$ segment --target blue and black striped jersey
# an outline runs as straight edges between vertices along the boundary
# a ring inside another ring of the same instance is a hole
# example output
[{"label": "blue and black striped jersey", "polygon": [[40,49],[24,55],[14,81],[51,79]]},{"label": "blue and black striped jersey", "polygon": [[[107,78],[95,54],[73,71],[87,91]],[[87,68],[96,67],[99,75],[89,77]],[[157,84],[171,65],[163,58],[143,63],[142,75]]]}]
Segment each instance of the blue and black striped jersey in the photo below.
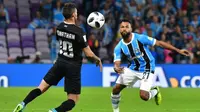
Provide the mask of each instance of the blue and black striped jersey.
[{"label": "blue and black striped jersey", "polygon": [[157,40],[153,38],[145,35],[134,33],[132,33],[132,39],[129,43],[125,43],[122,38],[121,40],[117,45],[114,50],[114,62],[116,61],[120,61],[122,56],[122,52],[125,55],[130,62],[130,64],[129,68],[133,70],[141,72],[148,71],[154,71],[155,69],[155,60],[148,47],[148,46],[152,46],[155,45],[156,41]]}]

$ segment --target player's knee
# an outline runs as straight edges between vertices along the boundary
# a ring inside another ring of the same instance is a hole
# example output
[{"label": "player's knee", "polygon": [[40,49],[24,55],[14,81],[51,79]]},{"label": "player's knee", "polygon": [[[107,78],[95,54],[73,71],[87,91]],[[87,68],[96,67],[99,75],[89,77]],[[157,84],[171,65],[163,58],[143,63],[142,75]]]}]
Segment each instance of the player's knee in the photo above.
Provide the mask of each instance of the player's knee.
[{"label": "player's knee", "polygon": [[39,85],[38,89],[40,89],[41,93],[43,93],[47,91],[49,87],[40,87]]},{"label": "player's knee", "polygon": [[145,101],[148,101],[149,99],[149,92],[141,90],[140,91],[140,98]]},{"label": "player's knee", "polygon": [[119,94],[120,93],[119,89],[115,88],[112,89],[112,94]]},{"label": "player's knee", "polygon": [[121,91],[122,90],[127,86],[117,85],[113,88],[112,93],[113,94],[119,94]]},{"label": "player's knee", "polygon": [[47,84],[43,79],[41,83],[38,87],[41,91],[43,93],[47,91],[49,89],[50,85],[48,84]]}]

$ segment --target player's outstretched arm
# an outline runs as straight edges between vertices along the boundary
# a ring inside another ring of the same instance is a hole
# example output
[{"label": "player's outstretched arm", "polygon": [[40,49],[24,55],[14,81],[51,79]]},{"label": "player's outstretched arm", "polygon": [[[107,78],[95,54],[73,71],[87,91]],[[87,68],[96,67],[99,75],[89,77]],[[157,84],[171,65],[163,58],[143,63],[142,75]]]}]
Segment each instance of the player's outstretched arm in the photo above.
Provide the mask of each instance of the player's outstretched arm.
[{"label": "player's outstretched arm", "polygon": [[84,48],[83,51],[87,57],[92,59],[95,60],[96,64],[96,65],[100,67],[100,71],[102,71],[102,63],[100,58],[95,55],[92,51],[89,46],[88,46]]},{"label": "player's outstretched arm", "polygon": [[163,48],[164,48],[175,51],[183,55],[188,56],[190,55],[190,52],[187,50],[183,49],[181,50],[177,48],[172,45],[162,41],[159,41],[157,40],[155,45],[158,46],[162,47]]}]

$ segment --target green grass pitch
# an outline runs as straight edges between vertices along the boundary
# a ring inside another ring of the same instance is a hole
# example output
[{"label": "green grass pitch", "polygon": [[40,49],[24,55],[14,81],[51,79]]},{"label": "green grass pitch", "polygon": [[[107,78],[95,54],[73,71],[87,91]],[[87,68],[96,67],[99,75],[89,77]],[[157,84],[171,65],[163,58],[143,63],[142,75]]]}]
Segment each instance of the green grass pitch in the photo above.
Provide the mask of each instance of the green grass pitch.
[{"label": "green grass pitch", "polygon": [[[161,88],[162,95],[163,97],[163,101],[161,105],[159,106],[156,105],[153,98],[151,101],[146,101],[148,102],[142,101],[139,97],[139,89],[137,88],[127,88],[122,92],[122,96],[120,106],[120,112],[200,112],[200,89],[184,88],[186,89],[176,88]],[[110,95],[112,88],[89,87],[83,87],[81,96],[80,100],[72,112],[112,112],[112,110],[110,100]],[[24,111],[25,112],[46,112],[53,107],[57,106],[63,101],[67,99],[66,95],[63,91],[63,88],[58,87],[54,87],[28,105]],[[18,88],[12,87],[10,88],[0,88],[0,112],[12,112],[14,108],[27,94],[32,88],[24,87]]]}]

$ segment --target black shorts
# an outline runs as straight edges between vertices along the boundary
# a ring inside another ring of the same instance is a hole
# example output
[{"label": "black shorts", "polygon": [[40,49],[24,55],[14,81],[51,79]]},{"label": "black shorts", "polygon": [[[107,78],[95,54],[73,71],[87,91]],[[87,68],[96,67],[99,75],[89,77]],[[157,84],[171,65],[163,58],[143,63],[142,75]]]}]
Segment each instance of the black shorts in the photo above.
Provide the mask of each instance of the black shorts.
[{"label": "black shorts", "polygon": [[65,79],[64,84],[64,88],[65,92],[67,92],[69,94],[80,94],[81,92],[81,66],[73,65],[75,64],[65,62],[60,60],[57,60],[56,62],[51,68],[48,72],[43,79],[50,85],[57,85],[62,78],[64,77]]}]

